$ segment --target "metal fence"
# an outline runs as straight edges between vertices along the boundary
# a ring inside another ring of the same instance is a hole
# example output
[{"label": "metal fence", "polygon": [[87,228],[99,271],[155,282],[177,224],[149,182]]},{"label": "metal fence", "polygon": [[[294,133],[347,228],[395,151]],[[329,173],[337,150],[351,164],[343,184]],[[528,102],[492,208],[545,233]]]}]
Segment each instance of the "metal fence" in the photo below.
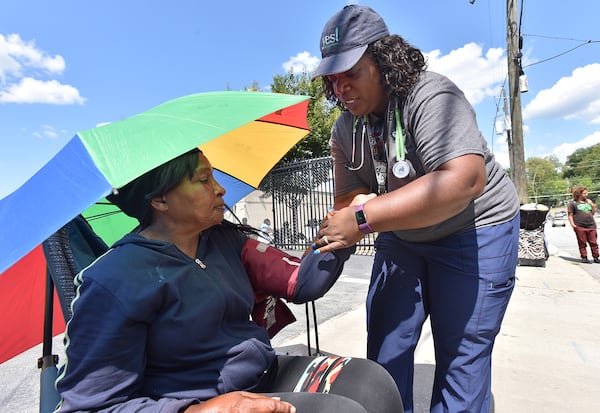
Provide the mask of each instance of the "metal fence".
[{"label": "metal fence", "polygon": [[[277,247],[290,250],[304,250],[311,245],[320,225],[328,210],[334,204],[333,169],[332,157],[325,157],[292,163],[273,169],[268,176],[267,184],[272,195],[274,240]],[[369,255],[374,254],[374,240],[375,234],[368,234],[357,246],[356,254]]]}]

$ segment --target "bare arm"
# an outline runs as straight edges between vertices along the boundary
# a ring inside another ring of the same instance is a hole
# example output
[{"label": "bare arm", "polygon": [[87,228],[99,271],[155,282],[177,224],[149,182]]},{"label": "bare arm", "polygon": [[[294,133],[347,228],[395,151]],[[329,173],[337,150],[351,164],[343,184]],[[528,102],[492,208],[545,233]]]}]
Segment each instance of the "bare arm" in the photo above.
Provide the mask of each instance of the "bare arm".
[{"label": "bare arm", "polygon": [[573,212],[569,206],[567,214],[568,220],[570,224],[574,229],[576,226],[574,222],[573,216]]},{"label": "bare arm", "polygon": [[[483,158],[478,155],[466,155],[446,162],[436,171],[425,175],[405,186],[366,203],[364,209],[370,225],[375,231],[384,231],[421,228],[436,224],[451,218],[464,210],[470,202],[481,194],[485,186],[486,180],[486,172]],[[423,208],[423,204],[427,204],[428,208]]]},{"label": "bare arm", "polygon": [[241,392],[233,392],[218,396],[203,403],[189,406],[182,412],[187,413],[219,413],[223,412],[256,413],[295,413],[296,409],[291,404],[281,401],[276,398],[266,396],[247,392],[239,391]]},{"label": "bare arm", "polygon": [[592,216],[596,213],[596,204],[590,199],[586,200],[589,202],[592,207],[592,208],[591,212]]},{"label": "bare arm", "polygon": [[355,197],[362,194],[368,194],[370,190],[366,187],[363,187],[351,192],[335,196],[334,207],[333,205],[334,210],[339,210],[350,205]]},{"label": "bare arm", "polygon": [[[421,177],[401,188],[367,201],[364,205],[364,211],[371,228],[376,232],[427,227],[444,221],[463,211],[471,201],[480,195],[484,189],[487,178],[483,156],[471,154],[459,157],[442,164],[437,170]],[[350,197],[360,191],[356,191],[336,198],[335,208],[320,231],[319,236],[327,236],[329,245],[318,248],[323,252],[351,245],[359,241],[363,235],[358,228],[352,207],[336,208],[348,204]]]}]

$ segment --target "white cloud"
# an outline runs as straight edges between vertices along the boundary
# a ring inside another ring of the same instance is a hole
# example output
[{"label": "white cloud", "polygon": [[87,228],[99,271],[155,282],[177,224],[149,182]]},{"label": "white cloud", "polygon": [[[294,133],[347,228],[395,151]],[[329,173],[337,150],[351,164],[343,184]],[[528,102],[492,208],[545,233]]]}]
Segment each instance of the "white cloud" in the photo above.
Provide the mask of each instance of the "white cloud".
[{"label": "white cloud", "polygon": [[585,148],[600,143],[600,131],[598,131],[584,138],[577,142],[571,143],[564,143],[558,146],[553,149],[552,154],[556,156],[563,164],[566,160],[566,158],[578,149]]},{"label": "white cloud", "polygon": [[76,104],[83,104],[86,100],[81,97],[78,90],[73,86],[63,84],[57,80],[47,78],[56,75],[61,75],[65,70],[66,65],[63,57],[59,55],[52,56],[37,47],[34,41],[24,41],[18,34],[0,35],[0,103],[38,103],[63,105]]},{"label": "white cloud", "polygon": [[428,69],[443,74],[451,79],[465,94],[470,103],[475,105],[488,96],[498,96],[500,88],[506,77],[507,67],[506,57],[501,48],[490,48],[483,56],[483,49],[479,44],[469,43],[462,47],[452,51],[446,55],[441,55],[440,49],[425,53],[428,63]]},{"label": "white cloud", "polygon": [[294,74],[299,74],[304,72],[311,73],[316,67],[321,59],[315,56],[311,56],[309,52],[305,51],[299,53],[295,56],[293,56],[287,61],[282,64],[282,66],[287,73],[292,69]]},{"label": "white cloud", "polygon": [[523,110],[524,119],[545,118],[562,118],[566,120],[579,119],[591,124],[600,124],[600,95],[598,91],[600,87],[600,63],[595,63],[573,70],[571,75],[559,79],[551,88],[540,91],[535,97]]},{"label": "white cloud", "polygon": [[39,132],[35,132],[34,131],[33,136],[40,138],[59,138],[59,134],[52,125],[42,125],[42,130]]},{"label": "white cloud", "polygon": [[18,77],[25,71],[29,69],[41,69],[46,72],[56,74],[62,74],[65,68],[65,61],[61,55],[50,56],[36,47],[33,41],[27,42],[22,40],[18,34],[12,34],[5,36],[0,34],[0,78],[4,80],[9,76],[13,76]]},{"label": "white cloud", "polygon": [[56,80],[42,81],[28,77],[22,79],[19,83],[13,84],[4,90],[0,90],[0,103],[42,103],[59,105],[78,104],[83,104],[86,99],[81,97],[77,89],[72,86],[62,84]]},{"label": "white cloud", "polygon": [[494,156],[497,162],[505,169],[510,168],[510,159],[508,149],[508,145],[505,143],[501,143],[503,144],[497,145],[494,151]]}]

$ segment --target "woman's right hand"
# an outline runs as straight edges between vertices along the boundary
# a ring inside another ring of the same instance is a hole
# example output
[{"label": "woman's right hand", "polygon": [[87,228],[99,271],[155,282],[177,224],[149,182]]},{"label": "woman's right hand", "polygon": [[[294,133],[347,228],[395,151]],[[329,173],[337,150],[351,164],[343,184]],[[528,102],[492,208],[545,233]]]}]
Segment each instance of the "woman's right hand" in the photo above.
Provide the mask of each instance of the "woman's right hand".
[{"label": "woman's right hand", "polygon": [[295,407],[291,404],[272,397],[243,391],[237,391],[235,392],[227,393],[213,398],[203,403],[190,406],[183,411],[185,413],[296,413]]}]

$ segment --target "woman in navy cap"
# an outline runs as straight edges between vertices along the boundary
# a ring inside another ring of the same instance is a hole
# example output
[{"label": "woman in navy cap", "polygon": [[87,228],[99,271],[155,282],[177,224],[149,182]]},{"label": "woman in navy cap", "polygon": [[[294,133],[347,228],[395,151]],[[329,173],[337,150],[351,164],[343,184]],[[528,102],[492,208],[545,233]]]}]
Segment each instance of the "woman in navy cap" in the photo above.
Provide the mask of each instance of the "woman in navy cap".
[{"label": "woman in navy cap", "polygon": [[422,52],[397,35],[391,35],[384,20],[368,6],[348,5],[325,24],[320,43],[322,59],[312,78],[322,77],[325,93],[330,101],[346,109],[332,128],[331,149],[334,164],[335,194],[334,208],[321,228],[314,246],[318,254],[355,244],[366,233],[378,232],[376,251],[367,301],[368,357],[381,363],[393,375],[402,395],[406,412],[413,410],[414,353],[425,320],[429,317],[435,346],[436,368],[431,405],[431,412],[488,412],[490,407],[492,349],[513,289],[518,255],[519,221],[519,202],[514,185],[494,158],[478,128],[474,111],[462,92],[446,77],[426,70],[426,63]]}]

